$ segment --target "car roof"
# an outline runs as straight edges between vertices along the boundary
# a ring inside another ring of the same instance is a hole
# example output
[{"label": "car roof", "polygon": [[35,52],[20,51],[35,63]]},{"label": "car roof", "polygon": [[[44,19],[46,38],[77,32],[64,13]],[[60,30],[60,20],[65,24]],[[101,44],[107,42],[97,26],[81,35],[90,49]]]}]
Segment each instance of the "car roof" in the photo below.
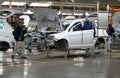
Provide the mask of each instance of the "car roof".
[{"label": "car roof", "polygon": [[83,18],[79,18],[81,19],[76,19],[72,21],[72,23],[80,21],[85,21],[85,19]]}]

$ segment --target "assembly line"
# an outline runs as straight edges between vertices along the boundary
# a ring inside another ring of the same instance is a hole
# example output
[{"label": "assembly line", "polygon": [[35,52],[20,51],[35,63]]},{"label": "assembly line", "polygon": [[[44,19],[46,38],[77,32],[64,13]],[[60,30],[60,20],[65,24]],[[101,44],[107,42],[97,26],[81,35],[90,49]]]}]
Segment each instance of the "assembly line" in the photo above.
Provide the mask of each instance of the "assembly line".
[{"label": "assembly line", "polygon": [[[64,15],[61,10],[61,12],[55,9],[52,9],[52,7],[48,8],[34,7],[34,12],[30,11],[28,4],[26,5],[25,10],[13,9],[11,4],[11,8],[0,9],[0,65],[0,78],[56,78],[119,78],[120,76],[119,72],[120,72],[119,66],[120,64],[119,60],[120,42],[120,13],[116,11],[113,12],[109,5],[103,5],[107,7],[103,11],[99,10],[99,3],[97,3],[96,7],[97,5],[96,11],[92,12],[86,14],[87,11],[82,14],[75,15],[75,13]],[[72,2],[75,6],[74,0]],[[76,10],[74,6],[73,11]],[[5,5],[2,4],[3,8]],[[31,9],[32,5],[30,5]],[[53,3],[48,3],[51,4]]]}]

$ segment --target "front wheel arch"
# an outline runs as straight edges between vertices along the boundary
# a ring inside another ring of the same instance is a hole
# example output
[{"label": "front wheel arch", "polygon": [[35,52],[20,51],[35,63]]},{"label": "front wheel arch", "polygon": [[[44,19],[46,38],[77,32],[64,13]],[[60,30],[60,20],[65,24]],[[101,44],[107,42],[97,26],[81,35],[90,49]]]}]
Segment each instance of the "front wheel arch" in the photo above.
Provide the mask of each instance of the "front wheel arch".
[{"label": "front wheel arch", "polygon": [[10,47],[9,43],[5,41],[0,41],[0,51],[7,51]]},{"label": "front wheel arch", "polygon": [[60,50],[68,50],[69,48],[68,41],[66,39],[63,39],[59,40],[56,42],[55,43],[56,48]]}]

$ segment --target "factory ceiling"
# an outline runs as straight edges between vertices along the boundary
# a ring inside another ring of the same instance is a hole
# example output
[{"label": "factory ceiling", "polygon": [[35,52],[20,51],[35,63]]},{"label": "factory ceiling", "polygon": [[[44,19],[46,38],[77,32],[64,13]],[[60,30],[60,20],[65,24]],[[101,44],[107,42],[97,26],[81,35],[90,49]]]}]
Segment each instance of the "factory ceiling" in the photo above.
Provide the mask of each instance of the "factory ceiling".
[{"label": "factory ceiling", "polygon": [[[23,0],[27,2],[30,1],[34,1],[32,2],[37,1],[53,1],[57,2],[55,1],[59,2],[63,1],[64,2],[69,2],[74,1],[76,3],[85,3],[96,4],[98,2],[102,4],[120,4],[120,0]],[[24,1],[22,0],[11,0],[14,1]],[[9,0],[0,0],[3,1],[11,1]]]},{"label": "factory ceiling", "polygon": [[120,4],[120,0],[73,0],[76,2],[83,3],[87,3],[96,4],[98,2],[101,4]]},{"label": "factory ceiling", "polygon": [[[1,2],[8,1],[14,1],[25,2],[29,3],[34,2],[45,2],[49,1],[53,2],[52,6],[61,6],[61,2],[62,4],[62,6],[69,7],[76,5],[74,6],[79,7],[88,7],[86,8],[90,7],[88,8],[93,7],[95,8],[97,3],[99,2],[99,4],[105,4],[105,7],[108,3],[109,4],[111,8],[111,6],[114,7],[120,8],[120,0],[1,0]],[[74,5],[71,3],[76,3]],[[104,9],[104,6],[103,7]]]}]

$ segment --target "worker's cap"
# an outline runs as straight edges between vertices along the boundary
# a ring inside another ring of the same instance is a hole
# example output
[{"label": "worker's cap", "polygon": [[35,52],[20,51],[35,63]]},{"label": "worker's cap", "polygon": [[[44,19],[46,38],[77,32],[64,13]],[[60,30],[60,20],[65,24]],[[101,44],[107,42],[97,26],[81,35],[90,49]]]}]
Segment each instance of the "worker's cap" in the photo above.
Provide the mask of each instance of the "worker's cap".
[{"label": "worker's cap", "polygon": [[23,20],[19,20],[19,23],[24,23],[24,21]]}]

